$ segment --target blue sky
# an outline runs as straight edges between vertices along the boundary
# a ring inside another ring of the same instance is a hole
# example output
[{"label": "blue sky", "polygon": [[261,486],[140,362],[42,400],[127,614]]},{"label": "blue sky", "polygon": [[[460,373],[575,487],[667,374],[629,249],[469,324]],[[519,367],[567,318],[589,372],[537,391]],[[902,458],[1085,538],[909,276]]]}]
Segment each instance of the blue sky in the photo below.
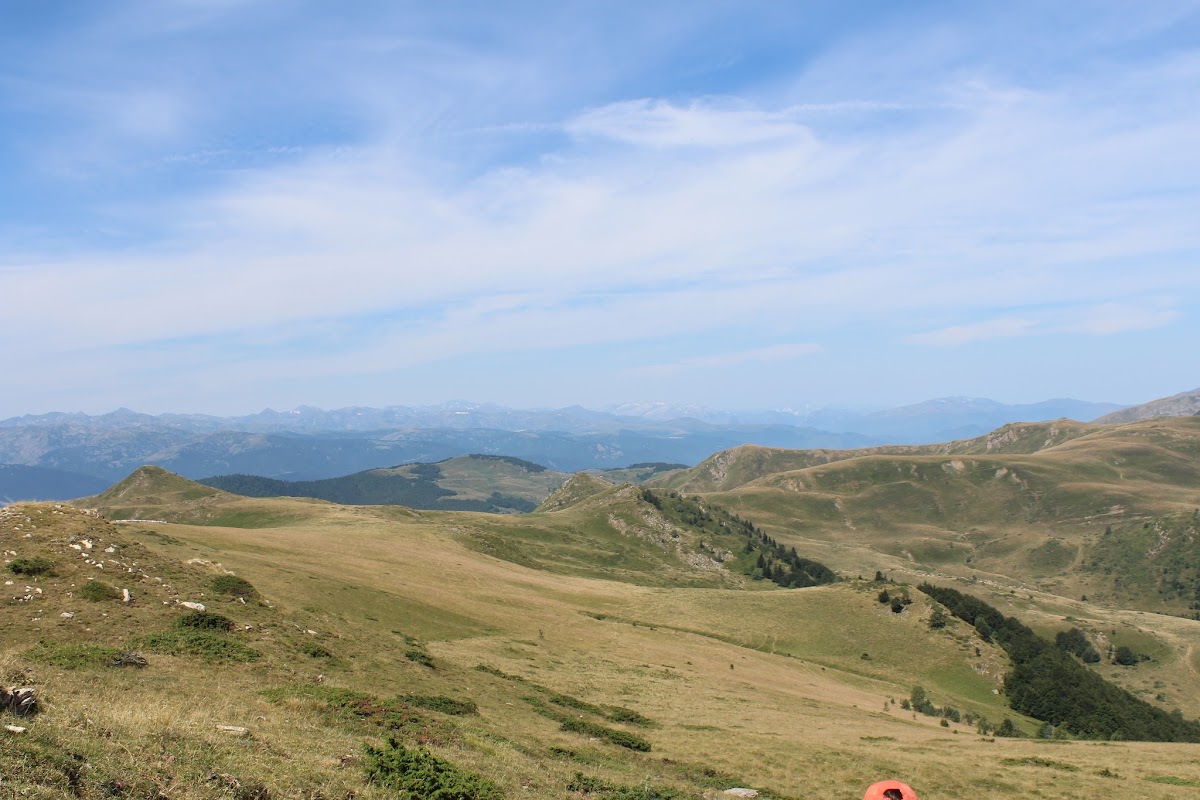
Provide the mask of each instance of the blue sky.
[{"label": "blue sky", "polygon": [[950,394],[1017,402],[1063,397],[1134,403],[1200,386],[1200,4],[1193,2],[1090,3],[810,2],[286,2],[282,0],[116,0],[104,3],[0,1],[0,220],[0,417],[51,410],[248,412],[268,407],[422,404],[460,398],[532,407],[659,400],[741,409],[833,404],[894,405]]}]

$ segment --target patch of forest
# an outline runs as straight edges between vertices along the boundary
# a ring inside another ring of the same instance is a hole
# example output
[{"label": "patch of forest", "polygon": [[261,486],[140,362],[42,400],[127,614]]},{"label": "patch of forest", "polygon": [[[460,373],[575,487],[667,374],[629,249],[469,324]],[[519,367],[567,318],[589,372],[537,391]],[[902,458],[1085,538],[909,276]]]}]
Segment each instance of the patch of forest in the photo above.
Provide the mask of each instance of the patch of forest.
[{"label": "patch of forest", "polygon": [[719,506],[684,496],[674,491],[645,489],[641,489],[641,498],[659,511],[669,520],[677,524],[718,536],[732,535],[740,538],[735,562],[745,574],[757,579],[769,580],[782,587],[800,588],[831,583],[837,580],[837,575],[825,565],[799,555],[794,547],[787,548],[754,524]]},{"label": "patch of forest", "polygon": [[944,606],[952,615],[972,625],[985,641],[994,641],[1008,653],[1014,667],[1004,679],[1004,689],[1012,709],[1084,738],[1171,742],[1200,742],[1200,722],[1185,720],[1179,712],[1167,712],[1144,701],[1111,683],[1084,665],[1080,659],[1092,660],[1085,641],[1069,632],[1054,644],[1043,639],[1014,617],[1008,617],[983,601],[955,590],[925,583],[917,588]]}]

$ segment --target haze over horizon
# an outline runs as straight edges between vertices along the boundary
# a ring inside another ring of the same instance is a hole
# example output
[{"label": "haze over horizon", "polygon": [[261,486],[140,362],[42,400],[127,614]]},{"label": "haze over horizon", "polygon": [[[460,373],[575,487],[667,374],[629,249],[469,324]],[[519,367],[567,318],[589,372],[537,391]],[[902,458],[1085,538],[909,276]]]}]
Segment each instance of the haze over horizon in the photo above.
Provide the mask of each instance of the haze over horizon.
[{"label": "haze over horizon", "polygon": [[688,3],[438,4],[159,0],[71,6],[16,0],[0,9],[0,291],[0,418],[53,411],[245,414],[267,408],[428,405],[460,396],[517,408],[596,407],[649,399],[727,409],[905,404],[951,395],[1027,404],[1058,397],[1132,405],[1194,388],[1200,300],[1200,4],[1178,3],[968,6],[946,3]]}]

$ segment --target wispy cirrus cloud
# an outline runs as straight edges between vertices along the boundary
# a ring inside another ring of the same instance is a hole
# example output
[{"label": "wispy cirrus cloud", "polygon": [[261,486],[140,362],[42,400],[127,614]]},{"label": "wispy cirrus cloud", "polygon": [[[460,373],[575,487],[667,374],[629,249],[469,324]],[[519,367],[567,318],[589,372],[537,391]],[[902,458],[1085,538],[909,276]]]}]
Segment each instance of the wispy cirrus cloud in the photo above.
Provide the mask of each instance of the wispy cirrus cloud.
[{"label": "wispy cirrus cloud", "polygon": [[747,364],[769,364],[790,361],[823,351],[820,345],[809,343],[785,343],[735,352],[717,353],[687,358],[673,363],[649,365],[632,368],[627,372],[631,375],[651,375],[666,376],[689,370],[719,370]]},{"label": "wispy cirrus cloud", "polygon": [[[0,314],[0,350],[51,382],[50,363],[69,369],[103,360],[131,382],[171,373],[171,362],[204,364],[207,382],[258,404],[305,400],[296,374],[382,381],[411,392],[395,371],[454,362],[518,399],[522,384],[490,364],[500,358],[536,358],[572,383],[579,351],[617,353],[605,384],[615,402],[636,394],[627,364],[679,377],[702,370],[757,370],[782,402],[792,402],[769,368],[772,358],[809,358],[809,386],[830,386],[881,351],[923,376],[952,350],[992,341],[1021,363],[1050,354],[1062,336],[1162,332],[1161,347],[1198,334],[1200,235],[1192,211],[1200,202],[1199,53],[1177,34],[1196,21],[1175,11],[1097,13],[1047,47],[1042,29],[1015,22],[1055,14],[1032,2],[998,15],[966,7],[934,23],[914,10],[873,17],[836,13],[801,45],[778,31],[812,24],[801,13],[590,7],[585,27],[568,10],[535,14],[481,11],[466,29],[456,13],[378,3],[337,15],[303,3],[300,14],[249,0],[235,3],[129,4],[41,36],[0,38],[10,61],[0,78],[0,111],[13,121],[0,134],[0,295],[24,298]],[[988,394],[986,386],[962,386],[953,393]],[[164,354],[158,373],[147,365],[152,352]]]},{"label": "wispy cirrus cloud", "polygon": [[980,341],[987,341],[1033,334],[1037,328],[1037,322],[1024,318],[1001,318],[962,325],[952,326],[907,337],[907,341],[914,344],[937,346],[958,346]]},{"label": "wispy cirrus cloud", "polygon": [[1108,336],[1127,332],[1151,330],[1169,325],[1181,317],[1177,309],[1154,304],[1117,303],[1113,302],[1085,308],[1074,308],[1039,311],[1033,314],[1019,317],[1004,317],[961,325],[955,325],[907,336],[906,341],[913,344],[946,347],[1018,337],[1053,334],[1078,334]]},{"label": "wispy cirrus cloud", "polygon": [[565,129],[574,136],[585,137],[591,136],[608,138],[634,145],[658,148],[683,146],[709,148],[752,145],[781,140],[808,142],[813,134],[789,112],[770,112],[753,108],[722,107],[710,101],[698,101],[683,107],[663,100],[640,99],[615,103],[586,111],[568,122]]}]

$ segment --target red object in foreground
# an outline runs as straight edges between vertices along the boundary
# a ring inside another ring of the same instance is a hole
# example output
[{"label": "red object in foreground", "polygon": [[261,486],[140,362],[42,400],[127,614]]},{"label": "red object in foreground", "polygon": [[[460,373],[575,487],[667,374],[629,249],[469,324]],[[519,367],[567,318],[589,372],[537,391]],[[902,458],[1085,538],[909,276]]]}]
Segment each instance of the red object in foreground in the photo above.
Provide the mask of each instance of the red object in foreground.
[{"label": "red object in foreground", "polygon": [[918,800],[917,794],[907,784],[894,780],[886,780],[871,785],[864,796],[864,800]]}]

